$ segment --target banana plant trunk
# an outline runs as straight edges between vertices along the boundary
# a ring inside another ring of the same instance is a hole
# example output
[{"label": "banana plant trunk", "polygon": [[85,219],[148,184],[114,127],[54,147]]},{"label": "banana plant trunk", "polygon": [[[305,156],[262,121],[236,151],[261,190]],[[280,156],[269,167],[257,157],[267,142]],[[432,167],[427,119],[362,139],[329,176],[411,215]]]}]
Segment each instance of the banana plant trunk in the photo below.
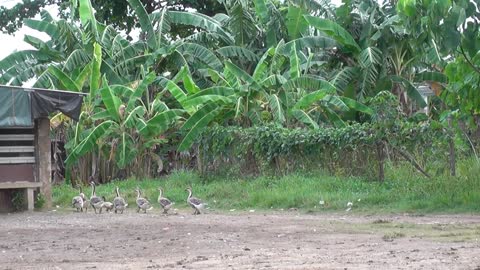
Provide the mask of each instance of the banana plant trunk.
[{"label": "banana plant trunk", "polygon": [[380,182],[384,182],[385,177],[384,166],[385,160],[384,145],[383,141],[381,141],[376,144],[376,148],[378,164],[378,178]]}]

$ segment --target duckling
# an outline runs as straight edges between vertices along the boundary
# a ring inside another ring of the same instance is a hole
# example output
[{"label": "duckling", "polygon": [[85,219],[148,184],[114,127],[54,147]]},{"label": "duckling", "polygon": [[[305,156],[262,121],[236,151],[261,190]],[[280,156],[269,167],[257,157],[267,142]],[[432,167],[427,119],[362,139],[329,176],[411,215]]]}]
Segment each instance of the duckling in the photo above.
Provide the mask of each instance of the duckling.
[{"label": "duckling", "polygon": [[207,204],[202,202],[200,199],[193,197],[192,196],[192,188],[190,187],[189,186],[186,190],[189,194],[187,198],[187,203],[195,210],[193,214],[195,215],[197,214],[201,214],[201,212],[200,210],[204,208]]},{"label": "duckling", "polygon": [[163,209],[163,213],[166,214],[168,214],[168,210],[176,203],[170,201],[169,199],[162,196],[163,194],[163,190],[160,186],[160,188],[158,188],[159,194],[158,198],[158,202]]},{"label": "duckling", "polygon": [[85,213],[87,213],[88,209],[88,205],[90,204],[90,200],[89,199],[85,197],[83,205],[84,207]]},{"label": "duckling", "polygon": [[85,195],[83,192],[83,189],[81,185],[78,185],[80,192],[81,197],[82,195],[83,201],[83,209],[85,210],[85,214],[86,213],[88,209],[88,205],[90,201],[89,200]]},{"label": "duckling", "polygon": [[128,205],[125,201],[124,198],[121,197],[119,193],[119,188],[117,185],[116,190],[116,196],[113,201],[114,212],[117,213],[117,211],[120,211],[123,215],[123,212]]},{"label": "duckling", "polygon": [[101,214],[103,206],[104,201],[99,197],[96,196],[96,187],[94,182],[93,181],[89,183],[92,187],[92,194],[90,198],[90,203],[95,212],[96,213],[97,213],[97,209],[99,209],[99,214]]},{"label": "duckling", "polygon": [[106,212],[111,212],[109,211],[113,210],[113,203],[109,202],[107,202],[105,196],[102,196],[102,198],[104,202],[102,206],[102,207],[106,209]]},{"label": "duckling", "polygon": [[83,193],[83,208],[85,211],[86,214],[88,209],[88,205],[90,202],[88,198],[87,198],[83,192],[82,186],[79,186],[80,192],[82,195]]},{"label": "duckling", "polygon": [[137,214],[141,209],[144,211],[145,214],[147,210],[150,210],[154,207],[151,207],[150,203],[147,199],[140,197],[140,190],[138,187],[136,188],[137,196],[136,203],[138,208],[137,210]]},{"label": "duckling", "polygon": [[80,188],[79,193],[80,194],[74,197],[73,197],[72,201],[72,205],[75,209],[76,207],[77,212],[83,212],[84,204],[85,200],[85,196],[80,186],[76,186]]}]

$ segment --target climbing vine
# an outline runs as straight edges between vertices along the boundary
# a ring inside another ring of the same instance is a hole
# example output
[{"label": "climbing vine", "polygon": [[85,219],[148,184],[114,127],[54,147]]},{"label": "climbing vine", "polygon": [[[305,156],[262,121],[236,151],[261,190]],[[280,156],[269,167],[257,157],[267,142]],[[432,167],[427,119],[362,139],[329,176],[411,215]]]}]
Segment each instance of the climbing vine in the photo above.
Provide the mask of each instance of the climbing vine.
[{"label": "climbing vine", "polygon": [[247,128],[215,126],[203,133],[198,142],[201,157],[203,166],[201,170],[205,173],[222,170],[236,170],[241,173],[248,172],[272,172],[278,174],[300,169],[325,169],[335,173],[372,176],[376,176],[375,166],[379,161],[374,151],[380,142],[383,145],[387,160],[391,162],[398,162],[406,159],[421,170],[429,163],[429,156],[437,156],[446,151],[448,135],[444,127],[440,122],[428,120],[420,121],[404,117],[399,110],[391,109],[398,107],[398,101],[389,93],[381,93],[369,102],[375,113],[368,122],[360,123],[355,122],[340,128],[332,127],[322,127],[318,129],[291,129],[270,125]]}]

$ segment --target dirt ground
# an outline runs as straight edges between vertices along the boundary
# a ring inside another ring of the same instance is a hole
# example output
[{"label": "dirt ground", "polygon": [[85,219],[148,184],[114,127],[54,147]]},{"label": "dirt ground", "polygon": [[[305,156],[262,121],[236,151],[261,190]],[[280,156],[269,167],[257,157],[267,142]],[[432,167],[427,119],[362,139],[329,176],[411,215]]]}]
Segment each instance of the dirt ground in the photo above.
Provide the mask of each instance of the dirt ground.
[{"label": "dirt ground", "polygon": [[41,212],[0,215],[0,269],[308,269],[480,269],[480,216],[468,215],[433,215],[421,216],[399,215],[362,215],[351,212],[331,214],[307,214],[296,211],[254,213],[248,212],[212,212],[194,217],[189,209],[180,210],[178,214],[165,216],[155,211],[145,214],[137,214],[131,209],[124,215],[84,213],[73,213],[68,211]]}]

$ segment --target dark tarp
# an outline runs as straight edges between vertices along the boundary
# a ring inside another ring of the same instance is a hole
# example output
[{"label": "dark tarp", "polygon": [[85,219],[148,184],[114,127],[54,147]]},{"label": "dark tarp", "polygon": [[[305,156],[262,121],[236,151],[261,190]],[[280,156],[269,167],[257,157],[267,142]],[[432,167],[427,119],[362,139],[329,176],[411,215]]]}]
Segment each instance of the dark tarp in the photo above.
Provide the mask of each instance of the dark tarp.
[{"label": "dark tarp", "polygon": [[0,87],[0,127],[33,127],[29,94],[22,89],[17,89],[5,87]]},{"label": "dark tarp", "polygon": [[80,116],[83,97],[77,93],[69,93],[62,91],[62,92],[53,90],[51,91],[42,91],[36,90],[31,93],[31,99],[32,115],[34,119],[41,117],[48,117],[50,112],[59,111],[73,119],[78,121]]}]

